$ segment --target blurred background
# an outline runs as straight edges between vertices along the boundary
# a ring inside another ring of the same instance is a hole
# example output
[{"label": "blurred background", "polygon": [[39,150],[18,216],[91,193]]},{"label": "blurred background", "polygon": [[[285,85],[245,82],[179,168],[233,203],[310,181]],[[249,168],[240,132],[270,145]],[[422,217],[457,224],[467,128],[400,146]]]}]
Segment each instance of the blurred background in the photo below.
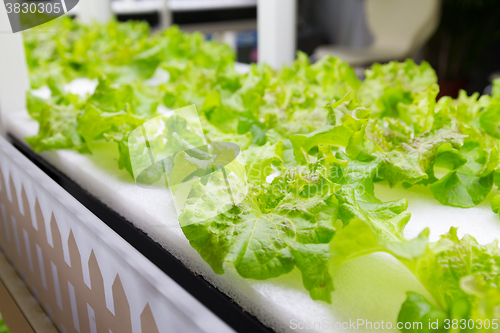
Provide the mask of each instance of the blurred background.
[{"label": "blurred background", "polygon": [[[296,49],[305,52],[314,60],[328,54],[342,58],[358,69],[357,73],[362,76],[363,70],[372,63],[411,58],[418,62],[424,60],[429,61],[438,74],[441,94],[455,96],[459,89],[465,89],[469,93],[485,91],[493,79],[500,75],[500,1],[496,0],[284,0],[292,2],[296,1],[294,24],[297,31],[290,31],[296,40]],[[216,39],[229,44],[237,51],[239,63],[258,62],[258,0],[168,0],[169,23],[178,25],[185,31],[202,31],[208,39]],[[146,20],[154,28],[161,28],[163,0],[112,0],[112,10],[119,20]]]}]

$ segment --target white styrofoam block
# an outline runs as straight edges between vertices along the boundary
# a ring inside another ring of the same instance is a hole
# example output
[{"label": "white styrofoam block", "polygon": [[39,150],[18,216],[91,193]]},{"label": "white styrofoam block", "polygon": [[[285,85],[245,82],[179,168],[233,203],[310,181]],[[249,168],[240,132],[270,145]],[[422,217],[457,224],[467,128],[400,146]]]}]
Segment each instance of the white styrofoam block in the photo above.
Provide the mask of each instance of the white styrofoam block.
[{"label": "white styrofoam block", "polygon": [[500,221],[499,216],[492,211],[490,204],[493,196],[499,193],[495,188],[482,203],[475,207],[466,209],[446,206],[439,203],[433,196],[429,188],[422,185],[414,186],[408,190],[401,187],[391,188],[385,184],[376,184],[375,195],[382,201],[394,200],[405,198],[408,200],[408,209],[413,216],[405,229],[405,237],[410,238],[417,237],[425,228],[429,228],[431,241],[437,241],[441,235],[445,234],[449,231],[451,227],[457,227],[459,238],[468,233],[475,237],[479,243],[485,244],[493,242],[496,239],[500,239]]},{"label": "white styrofoam block", "polygon": [[[411,290],[426,294],[416,279],[398,262],[388,254],[378,253],[353,260],[341,266],[334,280],[335,288],[332,304],[313,301],[302,285],[300,274],[297,269],[287,275],[264,281],[258,281],[241,278],[232,267],[227,267],[224,276],[216,275],[190,245],[179,226],[170,194],[167,190],[138,187],[126,172],[117,168],[118,153],[116,147],[109,143],[96,143],[92,155],[82,155],[76,152],[63,150],[41,153],[42,157],[112,209],[118,212],[137,227],[145,232],[190,268],[203,276],[221,290],[230,296],[247,311],[278,332],[294,332],[298,325],[311,324],[315,327],[309,331],[328,332],[350,331],[336,327],[350,321],[362,320],[374,322],[387,321],[395,323],[400,306],[406,297],[405,292]],[[376,184],[376,196],[384,201],[407,198],[412,218],[405,230],[405,235],[410,238],[417,236],[423,229],[430,227],[432,240],[436,240],[452,226],[459,227],[459,234],[469,233],[484,244],[500,237],[500,218],[490,210],[489,204],[492,194],[479,206],[469,209],[456,208],[443,206],[433,198],[428,188],[417,186],[410,189],[397,188],[391,189],[385,184]],[[10,132],[18,138],[36,134],[38,126],[25,112],[10,114],[6,120]],[[86,91],[90,88],[76,87],[74,92]],[[359,332],[381,331],[375,329],[359,329]]]}]

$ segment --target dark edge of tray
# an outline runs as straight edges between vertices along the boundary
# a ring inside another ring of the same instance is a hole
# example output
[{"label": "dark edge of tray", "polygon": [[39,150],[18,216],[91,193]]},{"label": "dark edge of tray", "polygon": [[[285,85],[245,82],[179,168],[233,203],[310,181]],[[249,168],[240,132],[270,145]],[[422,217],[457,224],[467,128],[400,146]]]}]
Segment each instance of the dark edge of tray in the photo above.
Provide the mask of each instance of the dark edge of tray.
[{"label": "dark edge of tray", "polygon": [[245,311],[237,304],[201,276],[196,274],[188,268],[179,260],[126,219],[108,207],[35,153],[24,143],[9,134],[8,139],[18,150],[88,209],[108,226],[183,288],[236,331],[242,333],[247,333],[263,332],[270,333],[274,331],[263,324],[256,318]]}]

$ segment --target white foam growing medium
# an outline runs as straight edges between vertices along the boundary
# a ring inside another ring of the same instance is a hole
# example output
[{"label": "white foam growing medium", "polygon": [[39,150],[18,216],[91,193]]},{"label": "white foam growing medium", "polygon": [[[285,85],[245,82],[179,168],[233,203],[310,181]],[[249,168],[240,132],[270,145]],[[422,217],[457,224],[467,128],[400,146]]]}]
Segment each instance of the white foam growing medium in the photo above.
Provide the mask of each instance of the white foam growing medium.
[{"label": "white foam growing medium", "polygon": [[[138,187],[126,172],[117,168],[118,151],[113,143],[97,143],[93,149],[93,155],[82,155],[73,151],[42,152],[42,157],[112,209],[119,213],[179,259],[189,268],[202,275],[215,286],[231,297],[247,311],[278,332],[296,332],[301,327],[311,327],[306,331],[329,332],[352,331],[352,326],[346,327],[347,322],[361,320],[375,322],[391,322],[395,324],[400,306],[406,297],[405,292],[411,290],[425,294],[425,290],[402,265],[389,255],[378,253],[353,260],[341,266],[334,280],[336,290],[332,295],[332,304],[313,301],[302,285],[300,273],[297,269],[281,277],[264,281],[258,281],[241,278],[231,267],[227,267],[224,275],[216,275],[191,246],[180,229],[170,195],[167,190]],[[414,237],[427,227],[431,229],[431,239],[436,240],[452,226],[459,227],[459,234],[469,233],[484,244],[500,237],[500,219],[489,207],[490,198],[476,208],[462,209],[443,206],[434,199],[427,188],[417,187],[408,190],[400,188],[390,189],[385,184],[376,185],[376,194],[381,200],[408,199],[412,218],[405,231],[406,237]],[[37,133],[38,125],[24,112],[7,114],[5,118],[7,130],[16,137],[20,139]],[[381,332],[373,328],[359,327],[358,332]]]}]

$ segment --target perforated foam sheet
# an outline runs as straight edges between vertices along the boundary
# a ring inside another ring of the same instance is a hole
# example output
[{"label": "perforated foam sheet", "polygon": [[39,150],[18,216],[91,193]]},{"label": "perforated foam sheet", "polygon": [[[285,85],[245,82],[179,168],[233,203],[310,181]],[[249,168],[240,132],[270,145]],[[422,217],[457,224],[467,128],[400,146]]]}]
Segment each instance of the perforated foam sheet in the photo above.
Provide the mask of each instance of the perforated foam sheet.
[{"label": "perforated foam sheet", "polygon": [[[295,332],[307,327],[307,332],[335,332],[352,331],[351,323],[360,320],[373,323],[382,321],[396,323],[399,309],[406,297],[405,292],[412,290],[426,295],[427,293],[411,274],[397,261],[388,254],[377,253],[356,259],[342,265],[334,278],[335,289],[332,304],[312,300],[302,285],[300,273],[296,270],[281,277],[264,281],[258,281],[241,278],[232,267],[227,267],[224,275],[216,275],[190,245],[180,229],[170,195],[167,190],[137,187],[126,172],[117,169],[118,152],[114,144],[100,143],[95,145],[92,155],[84,155],[71,151],[43,152],[41,156],[82,187],[142,230],[180,260],[189,268],[200,274],[265,324],[278,332]],[[400,188],[390,189],[385,185],[379,183],[376,187],[376,194],[382,201],[408,198],[412,218],[405,230],[406,237],[416,237],[424,228],[430,228],[432,240],[436,240],[453,226],[459,227],[459,234],[469,233],[484,244],[500,237],[500,219],[490,209],[491,195],[480,205],[470,210],[443,206],[434,199],[427,188],[417,187],[408,190]],[[38,126],[25,111],[5,115],[4,119],[9,132],[19,139],[36,134]],[[371,330],[365,326],[360,326],[356,332],[381,332],[375,329]]]}]

